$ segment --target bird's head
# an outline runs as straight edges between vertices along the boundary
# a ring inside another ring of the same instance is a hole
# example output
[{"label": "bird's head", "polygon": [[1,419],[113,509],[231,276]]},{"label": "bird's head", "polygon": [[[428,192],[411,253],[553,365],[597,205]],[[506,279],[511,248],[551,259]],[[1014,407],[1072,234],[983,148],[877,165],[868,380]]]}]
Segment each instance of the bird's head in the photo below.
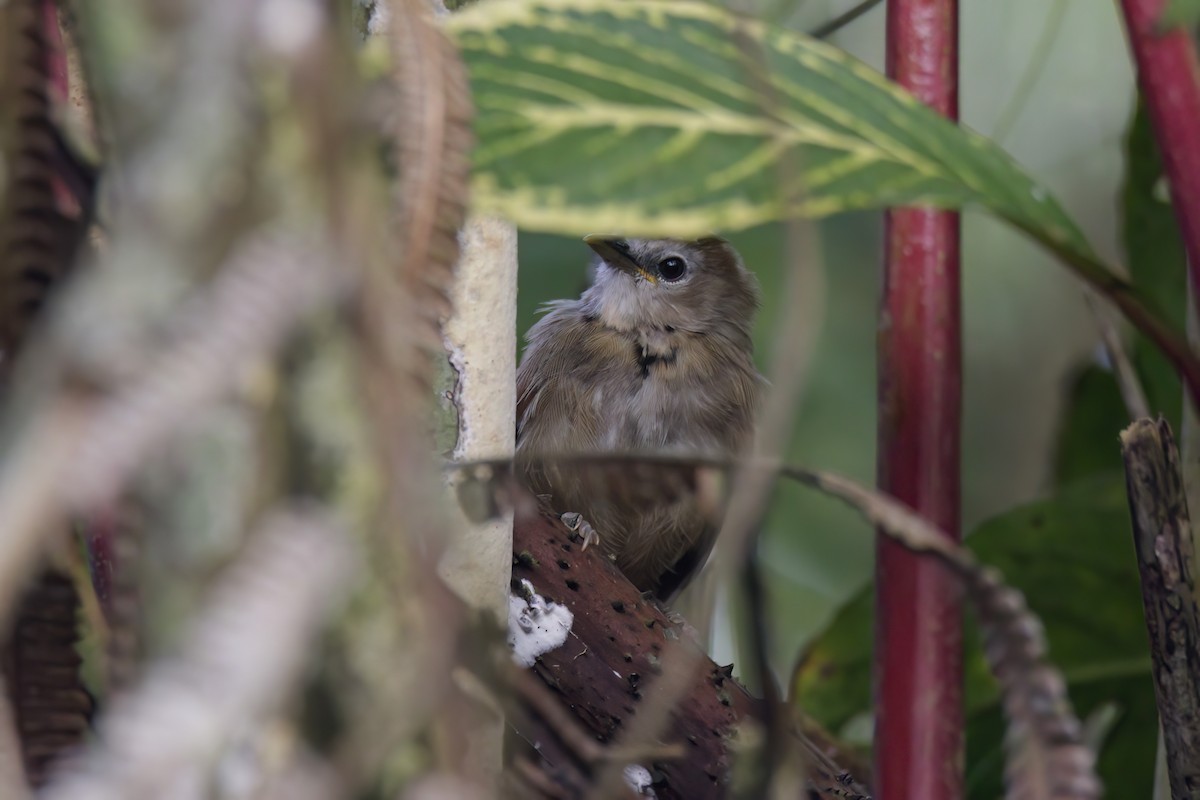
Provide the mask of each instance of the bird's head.
[{"label": "bird's head", "polygon": [[594,285],[585,296],[585,301],[606,325],[619,329],[665,328],[706,334],[723,333],[747,336],[760,299],[757,283],[732,246],[723,239],[712,236],[689,241],[670,239],[633,239],[610,236],[590,235],[583,240],[599,255]]}]

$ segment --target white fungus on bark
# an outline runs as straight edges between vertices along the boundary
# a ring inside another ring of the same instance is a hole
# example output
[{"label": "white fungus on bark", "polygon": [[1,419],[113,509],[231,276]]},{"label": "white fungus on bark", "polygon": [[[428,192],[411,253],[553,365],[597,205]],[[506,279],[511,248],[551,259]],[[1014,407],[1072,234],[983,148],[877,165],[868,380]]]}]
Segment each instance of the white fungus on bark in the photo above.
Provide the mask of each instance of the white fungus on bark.
[{"label": "white fungus on bark", "polygon": [[524,668],[531,667],[539,656],[556,649],[566,643],[574,620],[573,613],[566,606],[547,600],[536,592],[532,584],[524,578],[521,582],[521,594],[512,593],[509,597],[508,642],[515,663]]},{"label": "white fungus on bark", "polygon": [[627,785],[637,796],[655,798],[658,797],[652,787],[653,780],[651,772],[645,767],[637,764],[632,764],[625,767],[624,772],[624,778]]}]

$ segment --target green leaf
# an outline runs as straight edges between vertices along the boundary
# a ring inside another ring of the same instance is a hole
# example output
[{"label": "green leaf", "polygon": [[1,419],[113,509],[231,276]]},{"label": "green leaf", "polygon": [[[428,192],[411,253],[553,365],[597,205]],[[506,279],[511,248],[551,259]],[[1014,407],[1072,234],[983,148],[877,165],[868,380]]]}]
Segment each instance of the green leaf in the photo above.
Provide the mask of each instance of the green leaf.
[{"label": "green leaf", "polygon": [[1160,28],[1169,28],[1178,26],[1193,27],[1200,23],[1200,0],[1170,0],[1164,10],[1159,22]]},{"label": "green leaf", "polygon": [[1080,371],[1074,381],[1063,408],[1054,461],[1055,484],[1063,486],[1085,478],[1108,474],[1119,474],[1124,469],[1117,435],[1130,421],[1113,373],[1096,365],[1090,365]]},{"label": "green leaf", "polygon": [[[1006,154],[987,139],[948,122],[871,69],[832,46],[777,27],[741,18],[717,6],[686,0],[646,3],[613,3],[606,0],[490,0],[453,17],[448,23],[468,65],[477,106],[476,201],[509,215],[523,228],[571,233],[618,230],[635,234],[692,234],[713,228],[734,229],[785,218],[795,210],[814,216],[917,202],[953,208],[979,203],[1100,273],[1106,272],[1078,228],[1046,190],[1027,177]],[[755,91],[755,60],[762,56],[772,78],[769,92]],[[794,155],[800,186],[780,187],[781,164]],[[798,210],[784,202],[802,189]]]},{"label": "green leaf", "polygon": [[[1109,797],[1144,797],[1151,787],[1157,726],[1147,642],[1123,483],[1117,475],[1074,484],[1051,499],[1027,506],[986,522],[969,538],[969,544],[983,562],[996,566],[1021,591],[1045,625],[1052,660],[1063,671],[1076,711],[1084,718],[1110,705],[1117,711],[1116,723],[1105,739],[1099,766]],[[836,734],[869,710],[873,593],[866,592],[845,607],[799,662],[793,678],[793,700]],[[968,797],[989,800],[1001,795],[1003,726],[994,683],[988,675],[973,632],[969,632],[966,660],[967,750]]]}]

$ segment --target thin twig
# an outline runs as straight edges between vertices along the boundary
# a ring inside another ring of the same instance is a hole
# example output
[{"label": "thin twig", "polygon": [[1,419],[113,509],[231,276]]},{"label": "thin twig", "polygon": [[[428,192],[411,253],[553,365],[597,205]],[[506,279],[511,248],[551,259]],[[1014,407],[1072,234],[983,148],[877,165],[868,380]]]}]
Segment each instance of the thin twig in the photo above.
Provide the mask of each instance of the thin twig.
[{"label": "thin twig", "polygon": [[530,791],[537,792],[540,797],[552,800],[558,800],[570,797],[566,789],[556,784],[551,777],[525,757],[520,756],[515,759],[512,769],[519,781],[518,787],[521,792],[520,797],[532,797]]},{"label": "thin twig", "polygon": [[1200,782],[1200,666],[1200,611],[1195,594],[1194,559],[1189,513],[1181,476],[1179,454],[1167,422],[1144,419],[1134,423],[1121,434],[1136,553],[1140,575],[1146,622],[1150,637],[1158,711],[1165,743],[1167,770],[1172,793],[1176,798],[1189,797]]},{"label": "thin twig", "polygon": [[229,737],[260,721],[278,707],[297,678],[314,634],[340,595],[352,570],[346,535],[315,509],[297,508],[275,514],[249,544],[246,551],[223,578],[192,631],[182,654],[153,667],[139,686],[117,699],[100,725],[98,741],[47,787],[43,800],[128,800],[172,796],[172,790],[220,755]]},{"label": "thin twig", "polygon": [[1036,87],[1051,54],[1056,52],[1054,45],[1060,32],[1067,7],[1067,0],[1051,0],[1052,4],[1045,23],[1033,48],[1033,55],[1026,63],[1016,87],[1005,105],[1000,112],[990,136],[998,144],[1003,144],[1012,130],[1024,110],[1032,90]]},{"label": "thin twig", "polygon": [[514,667],[508,671],[508,679],[513,690],[547,725],[588,769],[606,762],[614,762],[623,767],[627,764],[642,761],[655,761],[677,759],[686,755],[682,745],[675,743],[652,745],[634,750],[603,745],[580,726],[577,720],[566,711],[558,699],[551,695],[543,683],[527,670]]},{"label": "thin twig", "polygon": [[[754,453],[767,458],[782,458],[795,426],[799,403],[804,394],[820,328],[824,317],[824,272],[816,226],[791,212],[785,225],[784,272],[784,306],[793,310],[783,316],[775,336],[770,373],[772,384],[757,432]],[[768,472],[747,469],[734,474],[734,486],[722,531],[723,541],[718,544],[727,585],[739,576],[745,590],[750,619],[749,640],[755,669],[764,696],[763,721],[767,734],[764,748],[766,765],[758,789],[763,796],[794,795],[799,787],[786,785],[785,777],[802,779],[803,765],[787,758],[792,740],[786,733],[782,705],[769,664],[769,623],[763,581],[757,559],[758,542],[775,477]],[[747,84],[752,90],[760,113],[786,129],[781,98],[772,78],[767,57],[760,43],[740,29],[732,33]],[[801,206],[804,193],[800,152],[786,147],[780,154],[777,167],[779,198],[788,212]]]},{"label": "thin twig", "polygon": [[[671,713],[692,686],[703,656],[699,650],[681,639],[666,645],[660,658],[661,673],[643,694],[643,699],[631,721],[619,736],[616,746],[626,750],[637,750],[645,748],[657,740],[666,726]],[[586,796],[588,800],[607,800],[617,794],[623,784],[624,764],[616,761],[605,762],[597,772],[591,788]]]},{"label": "thin twig", "polygon": [[1083,293],[1098,327],[1105,350],[1111,363],[1121,396],[1131,421],[1148,418],[1150,414],[1149,404],[1143,387],[1122,340],[1115,323],[1097,292],[1090,287],[1085,286]]},{"label": "thin twig", "polygon": [[821,39],[827,38],[867,13],[883,2],[883,0],[864,0],[847,11],[809,31],[808,34],[814,38]]}]

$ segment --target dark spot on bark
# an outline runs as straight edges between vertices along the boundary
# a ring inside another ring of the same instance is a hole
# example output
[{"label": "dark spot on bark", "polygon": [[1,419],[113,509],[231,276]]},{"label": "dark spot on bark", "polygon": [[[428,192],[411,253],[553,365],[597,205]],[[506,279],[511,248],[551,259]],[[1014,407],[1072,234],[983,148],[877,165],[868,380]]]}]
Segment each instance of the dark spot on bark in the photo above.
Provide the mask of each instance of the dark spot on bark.
[{"label": "dark spot on bark", "polygon": [[572,579],[568,579],[564,582],[568,588],[573,591],[578,591],[580,586],[578,582]]},{"label": "dark spot on bark", "polygon": [[570,564],[565,560],[559,559],[557,562],[558,567],[563,570],[566,570],[570,568]]},{"label": "dark spot on bark", "polygon": [[611,608],[618,613],[625,613],[625,607],[624,602],[618,599],[611,601]]}]

